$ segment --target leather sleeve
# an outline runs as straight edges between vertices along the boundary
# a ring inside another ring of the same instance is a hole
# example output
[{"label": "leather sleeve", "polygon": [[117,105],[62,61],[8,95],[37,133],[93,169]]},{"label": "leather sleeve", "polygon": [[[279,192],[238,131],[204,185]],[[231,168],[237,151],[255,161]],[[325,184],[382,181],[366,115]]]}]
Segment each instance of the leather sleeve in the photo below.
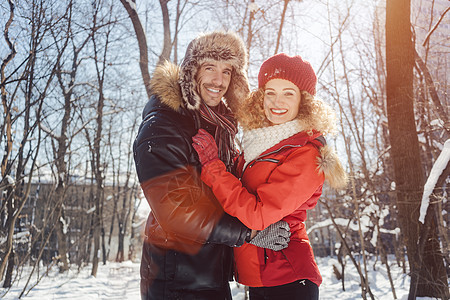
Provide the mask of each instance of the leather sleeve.
[{"label": "leather sleeve", "polygon": [[232,247],[239,247],[243,245],[246,239],[250,234],[251,230],[244,225],[242,223],[240,220],[225,213],[222,217],[218,223],[214,228],[208,240],[208,243],[225,244]]},{"label": "leather sleeve", "polygon": [[[176,239],[179,243],[196,245],[206,243],[209,237],[211,243],[220,243],[233,246],[241,242],[241,236],[247,228],[236,219],[225,217],[223,209],[214,196],[211,190],[200,178],[199,165],[192,147],[190,138],[194,133],[188,131],[192,126],[187,123],[189,119],[177,114],[175,119],[173,114],[168,112],[164,114],[149,114],[142,124],[134,144],[134,156],[136,168],[141,187],[157,222],[163,231],[166,238]],[[168,243],[173,245],[174,241]],[[197,166],[192,165],[197,162]]]}]

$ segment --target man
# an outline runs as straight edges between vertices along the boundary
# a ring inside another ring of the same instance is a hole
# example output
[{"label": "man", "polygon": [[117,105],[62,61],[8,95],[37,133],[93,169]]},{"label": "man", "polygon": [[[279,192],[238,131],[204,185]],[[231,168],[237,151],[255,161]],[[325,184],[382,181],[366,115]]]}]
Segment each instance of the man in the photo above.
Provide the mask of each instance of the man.
[{"label": "man", "polygon": [[237,219],[225,214],[209,188],[200,179],[201,166],[196,153],[192,146],[192,138],[201,127],[214,136],[219,150],[219,157],[231,170],[235,154],[234,139],[236,132],[236,123],[231,113],[238,108],[238,101],[245,98],[249,92],[246,74],[247,58],[245,47],[241,39],[233,33],[215,32],[196,37],[189,45],[181,67],[167,62],[157,67],[151,81],[152,96],[143,111],[143,120],[134,144],[134,155],[137,172],[143,192],[151,207],[151,212],[147,220],[146,233],[141,264],[141,294],[143,299],[232,299],[228,283],[232,272],[232,246],[240,246],[246,241],[265,248],[280,249],[287,246],[289,231],[286,222],[279,222],[260,232],[252,240],[251,231]]}]

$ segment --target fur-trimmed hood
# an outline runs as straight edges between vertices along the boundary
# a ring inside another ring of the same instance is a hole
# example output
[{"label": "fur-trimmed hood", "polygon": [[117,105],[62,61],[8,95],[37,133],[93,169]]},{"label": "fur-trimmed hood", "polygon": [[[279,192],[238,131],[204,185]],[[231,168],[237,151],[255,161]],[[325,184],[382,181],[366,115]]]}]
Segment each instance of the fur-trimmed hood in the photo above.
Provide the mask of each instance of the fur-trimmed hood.
[{"label": "fur-trimmed hood", "polygon": [[347,174],[344,169],[336,153],[332,147],[328,145],[326,145],[320,148],[320,155],[317,159],[317,163],[318,165],[317,169],[324,174],[326,180],[332,188],[337,189],[345,188],[347,184]]},{"label": "fur-trimmed hood", "polygon": [[180,87],[178,83],[180,68],[176,65],[166,60],[164,63],[156,67],[150,82],[150,86],[152,93],[160,98],[161,102],[168,106],[174,110],[177,111],[184,106]]},{"label": "fur-trimmed hood", "polygon": [[249,92],[249,86],[247,76],[247,53],[243,41],[235,33],[215,31],[211,33],[200,35],[189,44],[187,49],[186,54],[181,66],[177,66],[167,61],[156,68],[152,77],[150,85],[153,93],[160,97],[162,102],[175,110],[184,107],[193,110],[198,110],[202,101],[197,91],[197,86],[196,75],[199,68],[203,63],[213,60],[231,64],[233,68],[231,80],[226,93],[224,97],[229,108],[235,113],[240,102],[248,96]]}]

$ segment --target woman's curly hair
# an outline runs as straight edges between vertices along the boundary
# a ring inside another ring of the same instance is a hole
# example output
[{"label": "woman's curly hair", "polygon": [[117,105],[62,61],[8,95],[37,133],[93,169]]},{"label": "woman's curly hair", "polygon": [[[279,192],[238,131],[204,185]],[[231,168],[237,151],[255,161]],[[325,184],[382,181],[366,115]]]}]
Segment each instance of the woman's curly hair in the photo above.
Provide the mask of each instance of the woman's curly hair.
[{"label": "woman's curly hair", "polygon": [[[329,105],[313,96],[305,91],[301,91],[301,97],[299,110],[297,118],[306,132],[314,130],[321,132],[323,134],[335,133],[336,129],[335,127],[336,117],[334,111]],[[236,114],[237,120],[244,130],[248,130],[271,126],[270,122],[266,117],[264,111],[264,88],[259,88],[251,93],[247,99],[242,103]]]}]

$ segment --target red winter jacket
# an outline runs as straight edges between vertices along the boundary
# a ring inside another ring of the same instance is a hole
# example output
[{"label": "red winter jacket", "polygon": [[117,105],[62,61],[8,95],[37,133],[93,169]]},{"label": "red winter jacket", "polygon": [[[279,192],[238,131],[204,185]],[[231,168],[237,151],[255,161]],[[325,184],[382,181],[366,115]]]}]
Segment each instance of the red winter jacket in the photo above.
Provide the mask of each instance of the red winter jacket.
[{"label": "red winter jacket", "polygon": [[249,243],[234,249],[237,281],[250,287],[273,286],[285,284],[302,279],[308,279],[319,286],[322,281],[305,228],[306,210],[314,207],[321,194],[325,176],[318,169],[319,148],[323,145],[316,138],[319,134],[310,136],[303,131],[293,136],[282,141],[264,152],[257,158],[247,164],[245,169],[240,172],[241,181],[230,173],[226,172],[224,164],[218,160],[204,166],[202,172],[202,180],[213,189],[214,193],[226,212],[237,217],[247,226],[253,229],[260,230],[282,219],[289,223],[291,234],[289,246],[284,250],[276,251],[257,247]]}]

